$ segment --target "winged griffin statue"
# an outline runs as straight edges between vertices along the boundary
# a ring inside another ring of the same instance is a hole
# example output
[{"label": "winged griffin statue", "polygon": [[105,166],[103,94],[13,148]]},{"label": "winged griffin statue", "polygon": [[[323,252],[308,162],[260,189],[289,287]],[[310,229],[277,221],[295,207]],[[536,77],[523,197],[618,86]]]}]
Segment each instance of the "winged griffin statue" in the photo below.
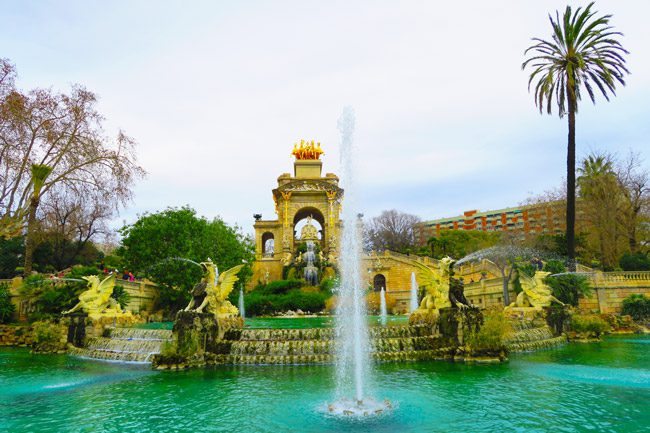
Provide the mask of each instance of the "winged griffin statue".
[{"label": "winged griffin statue", "polygon": [[565,305],[552,295],[551,288],[544,283],[544,278],[551,274],[548,272],[536,271],[533,277],[520,273],[519,274],[522,290],[517,296],[515,301],[505,308],[507,310],[513,308],[532,308],[540,310],[544,307],[548,307],[554,301],[562,305]]},{"label": "winged griffin statue", "polygon": [[88,282],[88,289],[78,296],[79,302],[71,309],[63,312],[64,315],[72,313],[81,310],[88,314],[91,319],[98,319],[101,317],[113,317],[132,314],[129,312],[124,312],[117,301],[111,297],[115,284],[115,275],[111,275],[100,281],[99,276],[93,275],[81,277]]},{"label": "winged griffin statue", "polygon": [[437,316],[440,309],[452,307],[463,308],[467,308],[468,304],[462,292],[462,285],[456,291],[452,284],[452,268],[454,260],[449,257],[445,257],[439,261],[438,269],[432,268],[421,263],[415,262],[419,269],[418,276],[422,285],[426,287],[427,292],[421,302],[417,310],[412,313],[410,323],[427,322]]},{"label": "winged griffin statue", "polygon": [[239,315],[239,310],[233,305],[227,299],[233,288],[235,283],[239,279],[237,275],[244,265],[238,265],[220,274],[215,264],[209,258],[208,261],[200,263],[204,270],[204,275],[200,283],[196,285],[192,292],[193,298],[185,309],[185,311],[194,311],[199,313],[206,312],[213,314],[217,318],[235,317]]}]

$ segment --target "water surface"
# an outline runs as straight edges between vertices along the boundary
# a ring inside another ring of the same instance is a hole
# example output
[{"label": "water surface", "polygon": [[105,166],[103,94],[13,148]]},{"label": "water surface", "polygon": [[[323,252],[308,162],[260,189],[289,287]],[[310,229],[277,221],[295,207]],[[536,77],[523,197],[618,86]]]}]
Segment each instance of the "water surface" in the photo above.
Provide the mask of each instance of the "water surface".
[{"label": "water surface", "polygon": [[379,399],[388,398],[398,405],[391,414],[368,420],[343,420],[329,417],[323,413],[324,404],[331,398],[333,371],[332,366],[271,366],[221,367],[210,370],[182,372],[154,372],[145,368],[81,360],[63,355],[30,355],[26,349],[0,349],[0,431],[80,432],[191,432],[196,431],[225,432],[239,431],[262,432],[502,432],[633,432],[650,431],[650,337],[646,336],[609,337],[603,343],[573,344],[537,353],[514,355],[509,363],[498,365],[467,365],[442,362],[379,364],[375,373],[374,396]]}]

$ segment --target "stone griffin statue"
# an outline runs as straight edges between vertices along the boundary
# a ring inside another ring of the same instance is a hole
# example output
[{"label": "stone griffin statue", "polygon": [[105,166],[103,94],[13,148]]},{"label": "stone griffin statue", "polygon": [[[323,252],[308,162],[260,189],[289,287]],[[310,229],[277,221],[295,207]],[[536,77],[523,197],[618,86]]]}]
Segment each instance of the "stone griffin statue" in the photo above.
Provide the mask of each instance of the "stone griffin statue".
[{"label": "stone griffin statue", "polygon": [[551,288],[542,281],[551,273],[549,272],[536,271],[533,277],[528,276],[519,272],[519,276],[522,288],[522,292],[517,295],[516,300],[504,309],[507,311],[513,308],[531,308],[536,310],[540,310],[544,307],[548,307],[554,301],[562,305],[565,305],[552,295]]},{"label": "stone griffin statue", "polygon": [[[241,270],[244,265],[238,265],[220,274],[218,272],[216,265],[210,260],[200,263],[204,269],[204,275],[200,283],[196,285],[192,292],[193,298],[184,311],[194,311],[199,313],[208,312],[212,314],[217,318],[226,318],[239,316],[239,310],[226,299],[234,287],[234,283],[238,281],[237,273]],[[197,301],[202,298],[199,306],[195,308]]]},{"label": "stone griffin statue", "polygon": [[462,288],[452,287],[453,266],[454,260],[449,257],[445,257],[439,261],[438,269],[434,269],[420,263],[415,262],[419,269],[418,278],[426,288],[427,292],[420,304],[417,310],[412,313],[409,321],[411,324],[418,323],[429,323],[436,319],[439,314],[439,309],[453,307],[460,308],[464,308],[468,307],[467,302],[462,292]]},{"label": "stone griffin statue", "polygon": [[130,315],[130,312],[124,312],[117,301],[111,297],[115,284],[115,276],[111,275],[101,281],[97,275],[95,275],[81,277],[88,282],[88,289],[79,295],[79,302],[71,309],[61,313],[65,315],[81,310],[88,314],[88,317],[95,320],[105,317],[114,317]]}]

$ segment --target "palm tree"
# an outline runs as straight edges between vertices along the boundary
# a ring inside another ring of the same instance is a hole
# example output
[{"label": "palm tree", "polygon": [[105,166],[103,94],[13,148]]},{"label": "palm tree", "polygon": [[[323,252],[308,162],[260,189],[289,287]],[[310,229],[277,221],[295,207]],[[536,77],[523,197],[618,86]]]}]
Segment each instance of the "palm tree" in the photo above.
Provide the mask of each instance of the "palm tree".
[{"label": "palm tree", "polygon": [[32,164],[31,169],[33,191],[29,203],[27,219],[27,227],[25,239],[24,277],[30,276],[32,270],[33,254],[35,247],[34,234],[36,219],[36,212],[40,202],[41,191],[45,183],[46,179],[52,171],[52,167],[42,164]]},{"label": "palm tree", "polygon": [[622,33],[613,30],[609,23],[610,15],[596,16],[597,12],[592,10],[593,2],[583,9],[578,7],[573,13],[571,6],[567,6],[561,20],[557,10],[555,20],[549,13],[549,18],[553,29],[552,42],[533,37],[534,44],[525,51],[526,56],[529,52],[533,55],[522,64],[522,70],[529,66],[533,69],[528,82],[530,92],[531,84],[536,80],[534,96],[535,102],[541,113],[545,110],[551,115],[553,104],[557,104],[560,118],[568,114],[567,193],[566,232],[569,270],[575,271],[575,124],[582,88],[586,91],[593,103],[595,103],[595,93],[599,90],[608,102],[610,93],[615,96],[615,87],[617,82],[625,86],[624,74],[629,73],[625,65],[624,54],[628,54],[617,39]]}]

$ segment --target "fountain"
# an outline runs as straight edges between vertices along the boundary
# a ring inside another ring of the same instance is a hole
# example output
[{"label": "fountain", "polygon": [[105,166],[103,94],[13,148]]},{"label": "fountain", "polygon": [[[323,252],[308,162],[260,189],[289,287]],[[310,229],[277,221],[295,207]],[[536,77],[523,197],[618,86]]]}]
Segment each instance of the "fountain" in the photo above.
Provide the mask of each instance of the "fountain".
[{"label": "fountain", "polygon": [[382,286],[380,293],[380,322],[382,326],[385,326],[387,322],[387,310],[385,292],[385,290]]},{"label": "fountain", "polygon": [[411,280],[410,303],[410,313],[413,313],[418,307],[418,285],[416,279],[415,273],[413,271],[411,274]]},{"label": "fountain", "polygon": [[306,246],[307,250],[303,255],[306,265],[304,269],[304,278],[308,285],[315,286],[318,284],[318,270],[316,266],[314,266],[315,257],[316,257],[314,250],[314,241],[307,241]]},{"label": "fountain", "polygon": [[354,159],[353,136],[355,119],[353,109],[346,106],[338,122],[338,127],[341,133],[341,179],[345,186],[345,196],[346,204],[342,213],[343,226],[339,264],[341,277],[338,292],[339,300],[336,313],[336,324],[337,346],[336,356],[337,402],[328,405],[328,411],[333,414],[350,415],[367,415],[381,412],[390,406],[386,403],[376,402],[368,396],[368,385],[370,377],[370,354],[369,333],[365,315],[364,283],[361,274],[361,238],[358,221],[359,216],[356,206],[355,170],[353,164]]},{"label": "fountain", "polygon": [[166,330],[129,328],[107,328],[104,336],[88,338],[86,347],[70,347],[69,354],[83,358],[97,360],[137,363],[151,363],[153,355],[160,354],[163,343],[172,341],[172,331]]},{"label": "fountain", "polygon": [[245,318],[245,311],[244,294],[243,287],[240,287],[239,298],[238,303],[240,315],[242,319]]}]

